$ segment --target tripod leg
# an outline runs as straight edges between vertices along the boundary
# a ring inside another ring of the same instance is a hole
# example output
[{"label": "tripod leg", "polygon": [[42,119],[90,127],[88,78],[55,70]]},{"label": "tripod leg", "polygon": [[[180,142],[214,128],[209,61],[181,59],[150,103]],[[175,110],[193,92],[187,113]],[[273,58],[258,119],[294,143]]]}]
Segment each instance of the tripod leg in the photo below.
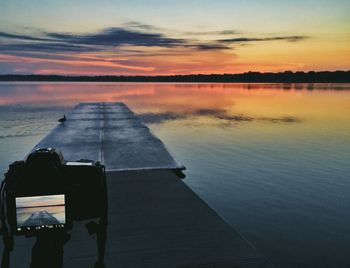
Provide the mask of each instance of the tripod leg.
[{"label": "tripod leg", "polygon": [[101,221],[100,221],[96,235],[97,235],[96,240],[97,238],[98,254],[98,259],[96,263],[95,264],[95,268],[103,268],[105,267],[104,260],[106,244],[107,232],[107,225],[105,222]]},{"label": "tripod leg", "polygon": [[10,250],[5,247],[3,251],[2,259],[1,264],[1,268],[9,268],[10,266]]}]

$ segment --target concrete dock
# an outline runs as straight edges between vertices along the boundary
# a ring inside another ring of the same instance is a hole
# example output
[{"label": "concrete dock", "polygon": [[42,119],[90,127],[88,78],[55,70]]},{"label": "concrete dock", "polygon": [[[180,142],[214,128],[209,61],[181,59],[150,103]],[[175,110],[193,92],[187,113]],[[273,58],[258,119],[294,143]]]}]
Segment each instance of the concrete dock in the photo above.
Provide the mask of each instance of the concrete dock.
[{"label": "concrete dock", "polygon": [[76,106],[76,109],[67,116],[67,120],[64,124],[60,124],[39,143],[33,149],[39,148],[52,147],[59,148],[67,160],[89,159],[98,160],[105,165],[107,171],[144,170],[165,169],[180,170],[185,169],[169,152],[165,146],[134,114],[124,103],[83,103]]},{"label": "concrete dock", "polygon": [[[174,171],[185,169],[169,152],[163,143],[149,131],[125,105],[120,103],[112,104],[90,103],[78,105],[72,113],[67,115],[67,123],[59,125],[35,147],[52,147],[60,149],[67,160],[75,161],[82,158],[99,160],[106,165],[109,206],[109,220],[105,259],[105,267],[148,267],[152,268],[171,267],[183,268],[192,267],[273,267],[271,263],[250,243],[231,227],[181,180]],[[75,222],[69,241],[64,246],[63,267],[92,267],[97,259],[96,238],[88,234],[84,222]],[[11,267],[28,267],[31,259],[31,250],[36,238],[16,237],[15,248],[11,256]]]}]

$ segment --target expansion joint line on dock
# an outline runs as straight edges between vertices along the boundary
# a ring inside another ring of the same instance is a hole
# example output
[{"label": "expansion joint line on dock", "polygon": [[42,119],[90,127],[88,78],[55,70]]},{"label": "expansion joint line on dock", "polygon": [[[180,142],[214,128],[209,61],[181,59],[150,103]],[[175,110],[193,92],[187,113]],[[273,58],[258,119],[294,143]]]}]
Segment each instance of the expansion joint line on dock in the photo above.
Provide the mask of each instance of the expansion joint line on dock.
[{"label": "expansion joint line on dock", "polygon": [[100,146],[100,153],[99,158],[101,163],[103,163],[104,159],[103,152],[103,148],[104,130],[104,115],[105,107],[104,103],[100,103],[99,107],[100,113]]}]

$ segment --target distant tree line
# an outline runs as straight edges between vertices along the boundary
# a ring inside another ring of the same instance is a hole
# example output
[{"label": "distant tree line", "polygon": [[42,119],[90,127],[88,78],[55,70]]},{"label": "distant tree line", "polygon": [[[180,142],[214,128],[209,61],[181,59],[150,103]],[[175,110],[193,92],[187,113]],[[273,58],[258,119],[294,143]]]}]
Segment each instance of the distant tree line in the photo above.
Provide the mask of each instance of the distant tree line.
[{"label": "distant tree line", "polygon": [[350,83],[350,71],[328,71],[316,72],[312,71],[308,72],[300,72],[284,71],[286,72],[272,73],[248,72],[240,74],[207,74],[185,75],[171,75],[149,76],[113,76],[109,75],[105,76],[75,76],[53,75],[22,75],[12,74],[0,75],[0,81],[50,81],[89,82],[197,82],[201,83],[208,82],[218,82],[222,83],[239,82],[250,82],[255,83],[259,82],[272,83]]}]

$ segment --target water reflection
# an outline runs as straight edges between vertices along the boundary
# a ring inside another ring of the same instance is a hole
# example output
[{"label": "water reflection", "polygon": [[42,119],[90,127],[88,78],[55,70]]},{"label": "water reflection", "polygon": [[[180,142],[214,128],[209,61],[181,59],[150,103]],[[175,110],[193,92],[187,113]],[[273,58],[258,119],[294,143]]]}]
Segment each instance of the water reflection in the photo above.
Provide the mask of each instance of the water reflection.
[{"label": "water reflection", "polygon": [[261,121],[265,121],[273,123],[296,123],[301,121],[301,119],[292,116],[272,117],[251,117],[239,114],[229,114],[224,110],[199,109],[191,112],[177,113],[170,112],[148,113],[142,113],[138,114],[139,118],[145,123],[152,124],[157,124],[164,123],[165,121],[197,119],[201,117],[205,117],[215,119],[220,121],[223,126],[228,126],[235,123],[240,122]]},{"label": "water reflection", "polygon": [[[138,113],[149,113],[149,118],[156,113],[161,118],[169,120],[193,115],[212,116],[222,119],[237,121],[247,121],[254,119],[264,120],[274,122],[286,122],[297,121],[320,113],[344,116],[341,111],[349,100],[349,84],[186,84],[156,83],[152,84],[142,83],[0,83],[0,106],[3,111],[26,112],[30,108],[30,112],[41,111],[49,106],[51,110],[61,106],[71,107],[80,102],[102,101],[107,102],[124,101]],[[311,85],[317,88],[317,94],[309,91]],[[339,89],[336,95],[334,89]]]},{"label": "water reflection", "polygon": [[348,254],[350,241],[350,184],[349,180],[350,138],[350,84],[194,84],[90,83],[0,83],[0,170],[4,171],[9,162],[20,158],[51,129],[56,125],[57,119],[79,102],[102,101],[122,101],[135,111],[165,143],[175,155],[187,168],[185,182],[230,223],[234,226],[275,263],[289,267],[346,267],[350,262]]},{"label": "water reflection", "polygon": [[[147,103],[157,101],[161,98],[167,104],[188,104],[190,103],[188,98],[193,97],[193,102],[191,106],[199,101],[201,105],[207,108],[209,107],[203,104],[213,103],[215,108],[227,104],[226,100],[228,96],[242,95],[242,91],[247,94],[251,94],[251,90],[256,91],[252,94],[258,93],[264,95],[273,93],[280,95],[285,93],[276,91],[283,89],[292,92],[286,93],[288,94],[300,91],[314,89],[328,91],[345,91],[350,89],[350,84],[251,84],[247,83],[241,84],[214,84],[158,83],[69,83],[65,82],[59,83],[22,82],[14,83],[0,82],[0,105],[21,104],[49,104],[70,105],[74,104],[78,101],[82,102],[97,101],[116,101],[132,99],[133,100],[141,98]],[[213,95],[217,98],[209,100]],[[169,96],[178,98],[168,99]]]}]

